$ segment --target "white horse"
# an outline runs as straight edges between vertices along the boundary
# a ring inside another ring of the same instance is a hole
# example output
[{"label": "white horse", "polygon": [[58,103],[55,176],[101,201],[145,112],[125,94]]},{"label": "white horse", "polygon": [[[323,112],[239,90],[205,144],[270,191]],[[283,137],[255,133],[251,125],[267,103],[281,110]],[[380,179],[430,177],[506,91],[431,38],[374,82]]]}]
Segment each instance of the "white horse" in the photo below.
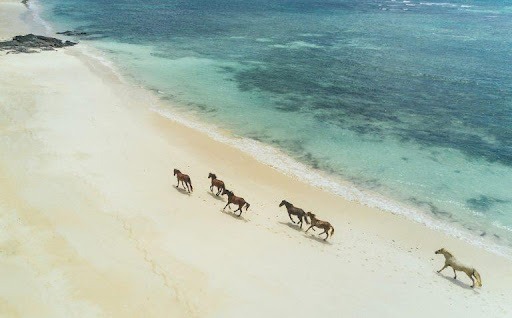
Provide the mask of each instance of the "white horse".
[{"label": "white horse", "polygon": [[457,277],[456,271],[462,271],[466,273],[468,277],[472,280],[473,284],[471,287],[474,288],[475,286],[475,278],[478,286],[479,287],[483,286],[482,285],[480,274],[474,268],[468,267],[462,264],[449,252],[446,249],[442,248],[435,252],[435,254],[443,254],[445,258],[445,263],[443,267],[437,272],[439,273],[447,267],[451,266],[454,272],[454,279],[458,278]]}]

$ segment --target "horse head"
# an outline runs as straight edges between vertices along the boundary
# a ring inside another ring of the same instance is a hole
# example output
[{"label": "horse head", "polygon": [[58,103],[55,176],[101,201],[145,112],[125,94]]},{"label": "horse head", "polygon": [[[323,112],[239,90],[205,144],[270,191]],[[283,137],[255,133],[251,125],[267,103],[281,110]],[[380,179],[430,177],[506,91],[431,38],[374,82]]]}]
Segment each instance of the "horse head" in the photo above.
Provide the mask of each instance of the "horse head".
[{"label": "horse head", "polygon": [[222,193],[222,195],[228,195],[229,198],[231,196],[234,195],[232,191],[225,189],[224,189]]},{"label": "horse head", "polygon": [[448,251],[444,248],[442,248],[438,250],[434,253],[437,254],[441,254],[447,259],[448,259],[454,256]]},{"label": "horse head", "polygon": [[446,256],[446,255],[451,256],[453,255],[444,248],[442,248],[440,249],[436,251],[435,250],[435,254],[442,254]]},{"label": "horse head", "polygon": [[174,169],[174,175],[179,174],[177,173],[181,173],[178,169]]},{"label": "horse head", "polygon": [[286,200],[282,200],[280,204],[279,203],[279,207],[283,207],[281,206],[285,205],[287,206],[291,204],[287,201]]},{"label": "horse head", "polygon": [[208,178],[212,178],[212,180],[216,179],[217,177],[215,174],[211,173],[209,173]]},{"label": "horse head", "polygon": [[[316,215],[311,212],[307,212],[306,214],[306,218],[309,217],[311,219],[316,219]],[[308,223],[309,225],[309,222]]]}]

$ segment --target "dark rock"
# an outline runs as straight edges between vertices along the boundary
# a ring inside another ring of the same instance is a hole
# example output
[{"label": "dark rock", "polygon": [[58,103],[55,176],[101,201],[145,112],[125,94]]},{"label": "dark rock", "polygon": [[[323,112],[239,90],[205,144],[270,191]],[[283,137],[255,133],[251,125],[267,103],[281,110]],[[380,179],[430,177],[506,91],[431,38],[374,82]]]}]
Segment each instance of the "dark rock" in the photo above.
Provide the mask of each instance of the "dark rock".
[{"label": "dark rock", "polygon": [[63,42],[62,40],[50,37],[43,36],[31,34],[21,36],[16,36],[10,41],[0,42],[0,51],[6,51],[9,53],[33,53],[40,52],[37,50],[54,50],[55,48],[59,48],[76,45],[77,43],[72,42],[68,41]]},{"label": "dark rock", "polygon": [[62,32],[57,32],[57,34],[69,36],[83,36],[90,35],[86,32],[76,31],[68,31],[70,30]]}]

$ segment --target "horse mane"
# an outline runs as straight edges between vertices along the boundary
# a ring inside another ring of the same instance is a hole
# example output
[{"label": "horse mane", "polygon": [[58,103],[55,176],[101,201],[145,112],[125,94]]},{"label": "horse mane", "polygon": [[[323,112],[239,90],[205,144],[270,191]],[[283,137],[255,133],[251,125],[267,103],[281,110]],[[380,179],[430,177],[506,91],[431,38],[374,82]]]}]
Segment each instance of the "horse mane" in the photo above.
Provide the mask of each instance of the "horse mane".
[{"label": "horse mane", "polygon": [[216,174],[212,173],[210,173],[210,175],[212,178],[213,179],[217,179],[217,178]]},{"label": "horse mane", "polygon": [[443,248],[443,250],[449,257],[453,257],[453,254],[451,253],[447,250]]}]

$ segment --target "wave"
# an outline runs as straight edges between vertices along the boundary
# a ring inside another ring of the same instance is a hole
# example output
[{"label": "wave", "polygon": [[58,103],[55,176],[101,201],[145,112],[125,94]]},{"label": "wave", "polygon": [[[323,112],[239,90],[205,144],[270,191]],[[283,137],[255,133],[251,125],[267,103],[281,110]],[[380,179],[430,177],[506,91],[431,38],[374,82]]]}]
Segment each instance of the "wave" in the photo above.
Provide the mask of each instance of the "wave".
[{"label": "wave", "polygon": [[286,49],[298,49],[309,48],[318,49],[323,47],[321,46],[316,44],[303,41],[295,41],[285,44],[279,44],[271,45],[271,47]]},{"label": "wave", "polygon": [[460,5],[453,3],[447,3],[429,2],[420,2],[420,5],[432,6],[449,7],[456,7]]}]

